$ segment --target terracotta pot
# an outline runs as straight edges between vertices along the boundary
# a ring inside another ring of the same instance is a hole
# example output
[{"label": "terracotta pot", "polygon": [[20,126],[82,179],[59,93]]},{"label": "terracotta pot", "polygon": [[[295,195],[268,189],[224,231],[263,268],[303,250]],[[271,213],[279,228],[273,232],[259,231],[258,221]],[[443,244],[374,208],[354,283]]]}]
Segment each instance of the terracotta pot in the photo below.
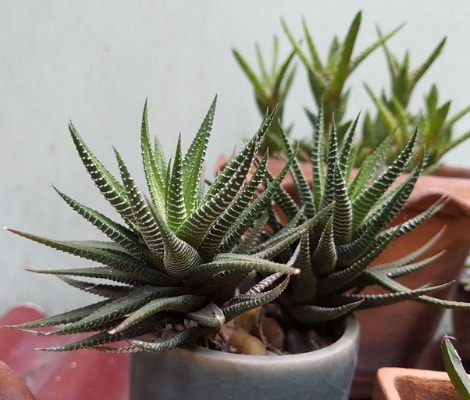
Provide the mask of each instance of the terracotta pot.
[{"label": "terracotta pot", "polygon": [[470,178],[470,169],[465,167],[459,167],[448,165],[443,165],[433,174],[436,176],[446,177],[457,178],[466,178],[466,179]]},{"label": "terracotta pot", "polygon": [[[434,285],[456,280],[462,269],[470,249],[470,179],[449,177],[453,172],[461,176],[470,176],[470,169],[443,167],[439,173],[443,176],[424,176],[420,177],[404,209],[392,224],[411,218],[423,211],[440,198],[445,197],[448,201],[441,210],[416,229],[391,244],[372,265],[376,265],[399,258],[411,252],[430,240],[435,234],[445,227],[442,237],[423,257],[429,256],[445,250],[444,254],[429,265],[398,280],[413,289],[428,284]],[[370,397],[376,370],[381,367],[388,366],[413,367],[420,359],[427,345],[432,339],[440,323],[444,309],[414,302],[408,301],[381,308],[356,312],[361,328],[360,351],[351,397],[357,399]],[[267,165],[274,176],[280,172],[284,164],[282,159],[272,158]],[[283,183],[284,188],[295,197],[295,192],[292,177],[288,175]],[[452,298],[452,287],[435,294],[435,296],[447,299]],[[306,176],[312,176],[310,163],[302,163],[301,168]],[[370,287],[365,292],[370,294],[384,292],[378,287]],[[397,180],[396,185],[405,179],[406,174]]]},{"label": "terracotta pot", "polygon": [[0,360],[0,399],[5,400],[33,400],[35,399],[32,393],[28,387],[22,379],[7,365]]},{"label": "terracotta pot", "polygon": [[[419,180],[404,210],[397,218],[398,222],[412,217],[423,211],[441,196],[445,196],[449,200],[439,212],[413,231],[392,243],[374,264],[379,264],[402,256],[421,246],[445,226],[444,236],[423,256],[428,256],[445,250],[443,255],[427,266],[400,279],[401,282],[412,288],[428,284],[434,285],[456,280],[464,265],[470,249],[470,180],[457,178],[448,178],[429,176],[423,176]],[[414,367],[420,359],[427,345],[432,339],[440,323],[444,309],[414,302],[402,302],[385,308],[356,312],[362,331],[359,359],[353,386],[353,397],[360,398],[370,393],[375,372],[380,367],[389,366]],[[446,299],[452,298],[453,288],[449,287],[445,290],[434,295]],[[372,287],[367,290],[368,293],[380,293],[381,289]]]},{"label": "terracotta pot", "polygon": [[236,400],[269,399],[312,399],[347,400],[357,357],[359,326],[355,318],[348,317],[344,334],[335,342],[329,346],[312,352],[292,355],[270,356],[256,356],[228,353],[200,348],[192,349],[180,348],[161,353],[136,353],[131,356],[131,400],[170,399],[232,399]]},{"label": "terracotta pot", "polygon": [[416,369],[396,368],[382,368],[378,370],[374,386],[372,400],[459,400],[460,398],[454,388],[446,372]]}]

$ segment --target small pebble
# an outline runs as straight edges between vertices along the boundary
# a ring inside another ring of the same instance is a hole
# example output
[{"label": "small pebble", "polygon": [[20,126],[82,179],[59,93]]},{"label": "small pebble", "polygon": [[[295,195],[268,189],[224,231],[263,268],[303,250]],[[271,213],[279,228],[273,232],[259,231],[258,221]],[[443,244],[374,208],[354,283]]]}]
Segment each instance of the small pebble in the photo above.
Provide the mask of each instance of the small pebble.
[{"label": "small pebble", "polygon": [[238,329],[233,332],[229,339],[230,345],[234,347],[238,352],[242,354],[253,355],[266,355],[266,350],[265,346],[261,340],[242,329]]},{"label": "small pebble", "polygon": [[261,309],[262,308],[258,307],[245,312],[236,318],[236,325],[244,329],[249,332],[253,330],[256,327],[259,316]]},{"label": "small pebble", "polygon": [[286,336],[285,340],[287,349],[286,350],[291,353],[294,354],[309,352],[314,350],[314,347],[311,342],[306,332],[303,332],[296,329],[290,329],[286,332]]},{"label": "small pebble", "polygon": [[284,346],[285,334],[283,329],[277,320],[273,318],[268,317],[264,317],[261,322],[262,332],[268,343],[269,343],[276,349],[280,351],[284,351]]}]

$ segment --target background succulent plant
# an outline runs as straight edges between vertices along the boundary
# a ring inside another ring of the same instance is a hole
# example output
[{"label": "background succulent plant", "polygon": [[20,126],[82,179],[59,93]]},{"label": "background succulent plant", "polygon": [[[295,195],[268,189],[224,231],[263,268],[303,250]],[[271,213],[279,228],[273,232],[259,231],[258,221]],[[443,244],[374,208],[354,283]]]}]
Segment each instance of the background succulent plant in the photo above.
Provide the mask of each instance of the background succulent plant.
[{"label": "background succulent plant", "polygon": [[[331,42],[327,58],[324,62],[318,53],[317,46],[305,20],[302,21],[303,40],[298,40],[286,23],[282,22],[283,28],[296,55],[306,71],[315,106],[305,109],[313,127],[318,124],[319,112],[321,108],[328,133],[330,121],[335,124],[339,143],[341,143],[352,121],[346,118],[350,91],[347,84],[354,71],[377,49],[381,47],[384,51],[388,72],[384,79],[388,78],[390,83],[389,89],[382,88],[379,97],[366,81],[364,85],[375,107],[375,110],[364,110],[364,119],[361,136],[355,145],[359,151],[356,157],[356,166],[360,166],[366,156],[378,146],[391,131],[397,131],[389,148],[387,161],[392,162],[412,136],[418,124],[420,128],[418,142],[427,148],[429,158],[424,173],[432,173],[439,167],[442,157],[448,152],[470,137],[470,132],[465,132],[456,138],[453,132],[456,123],[470,112],[470,107],[466,107],[453,115],[449,115],[451,104],[450,100],[439,105],[437,84],[433,83],[424,98],[424,105],[415,112],[410,105],[417,85],[429,69],[442,53],[446,39],[441,40],[424,62],[415,69],[410,68],[410,55],[407,51],[400,63],[397,58],[388,48],[387,43],[403,26],[400,26],[385,35],[377,28],[378,39],[357,55],[354,55],[357,39],[361,25],[362,15],[360,11],[354,18],[343,41],[335,36]],[[268,93],[276,93],[276,88],[283,87],[290,88],[290,82],[294,79],[295,69],[288,75],[281,69],[272,76],[277,79],[263,80],[263,71],[257,76],[240,55],[235,53],[238,62],[255,90],[259,110],[263,116],[267,108],[266,104],[259,101],[259,82],[263,81],[263,92]],[[302,140],[299,144],[301,151],[297,152],[300,159],[307,159],[312,144],[307,140]],[[284,110],[287,94],[286,90],[280,95],[269,100],[277,99],[280,108]],[[282,140],[279,135],[273,148],[279,152]],[[288,53],[283,66],[293,62],[292,53]],[[259,66],[269,63],[262,59],[258,49],[257,56]],[[285,127],[281,114],[279,124],[285,131],[291,128]],[[277,49],[273,58],[278,59]],[[411,162],[408,171],[415,165]]]},{"label": "background succulent plant", "polygon": [[296,68],[292,64],[295,54],[294,50],[281,62],[279,62],[279,42],[277,37],[273,38],[273,50],[272,60],[269,65],[266,64],[261,50],[258,44],[255,45],[256,55],[259,73],[257,74],[240,52],[233,48],[233,54],[238,63],[249,80],[253,87],[258,109],[263,116],[277,108],[276,118],[271,125],[264,139],[260,151],[265,152],[268,147],[272,155],[284,150],[281,132],[282,129],[287,135],[291,128],[283,125],[283,115],[284,107],[294,79]]},{"label": "background succulent plant", "polygon": [[327,60],[323,62],[320,57],[314,39],[304,19],[302,23],[305,44],[307,48],[307,53],[303,50],[301,43],[294,35],[285,22],[282,23],[285,32],[291,44],[299,57],[307,72],[311,91],[316,105],[316,110],[306,109],[307,113],[314,127],[318,124],[319,110],[325,115],[326,131],[329,132],[329,123],[335,123],[340,142],[352,121],[344,120],[350,89],[346,85],[352,74],[366,59],[372,53],[399,31],[400,27],[381,37],[358,54],[353,56],[363,14],[359,11],[354,18],[343,41],[340,41],[336,35],[331,42],[329,49]]},{"label": "background succulent plant", "polygon": [[[56,190],[68,205],[107,236],[108,241],[66,241],[50,239],[11,229],[13,233],[59,250],[102,264],[87,268],[40,270],[35,272],[56,275],[72,286],[105,297],[102,301],[55,316],[15,326],[22,329],[51,328],[45,334],[61,335],[85,332],[93,333],[82,340],[48,350],[71,350],[89,347],[116,350],[115,346],[107,344],[151,334],[151,341],[135,340],[124,346],[128,350],[160,351],[210,336],[226,322],[245,311],[271,301],[285,289],[290,275],[299,271],[287,264],[269,261],[302,235],[303,227],[287,230],[278,235],[281,239],[262,252],[247,254],[242,252],[245,231],[253,225],[269,203],[288,167],[259,194],[258,187],[265,179],[267,157],[263,158],[249,180],[247,177],[262,140],[273,118],[273,114],[267,117],[256,134],[230,162],[204,193],[203,164],[215,111],[215,99],[185,156],[179,139],[172,162],[166,160],[157,138],[153,144],[149,135],[146,105],[143,114],[141,133],[141,148],[149,198],[139,190],[119,153],[115,150],[121,181],[114,177],[85,143],[73,125],[68,126],[81,160],[101,193],[122,218],[123,224],[116,221]],[[270,279],[261,285],[256,282],[241,293],[236,291],[238,284],[253,271],[267,275]]]}]

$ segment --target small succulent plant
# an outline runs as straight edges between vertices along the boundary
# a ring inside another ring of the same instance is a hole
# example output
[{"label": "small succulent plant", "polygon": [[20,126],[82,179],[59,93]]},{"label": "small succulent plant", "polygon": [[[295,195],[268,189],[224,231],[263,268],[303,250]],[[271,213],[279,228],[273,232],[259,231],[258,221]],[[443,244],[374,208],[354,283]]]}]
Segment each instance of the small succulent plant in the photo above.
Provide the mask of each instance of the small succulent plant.
[{"label": "small succulent plant", "polygon": [[[394,221],[410,195],[427,158],[415,149],[417,138],[416,132],[395,160],[389,165],[385,165],[385,156],[393,138],[391,133],[366,160],[357,171],[352,168],[354,161],[353,140],[357,119],[352,123],[343,143],[339,147],[334,125],[328,136],[324,131],[321,115],[318,131],[313,135],[313,148],[311,156],[311,165],[314,177],[311,189],[296,159],[292,162],[291,171],[296,188],[299,206],[285,190],[280,189],[275,198],[277,206],[287,218],[291,228],[306,221],[312,221],[308,231],[291,250],[283,252],[279,257],[286,260],[292,257],[294,250],[298,252],[295,264],[301,273],[293,277],[286,291],[276,300],[282,315],[290,315],[291,320],[304,326],[338,320],[354,311],[387,305],[406,300],[412,300],[449,308],[469,308],[470,304],[439,299],[431,295],[447,286],[448,284],[415,288],[408,288],[395,279],[425,266],[440,255],[436,254],[422,259],[423,254],[439,239],[439,234],[420,248],[402,258],[374,267],[370,265],[392,241],[406,234],[436,212],[444,202],[440,200],[419,215],[403,222]],[[273,232],[284,229],[278,213],[271,213],[269,224]],[[410,163],[417,158],[417,167],[402,181],[396,181]],[[384,294],[362,294],[363,289],[371,285],[377,285],[384,289]],[[294,150],[284,136],[288,156],[293,156]],[[271,243],[268,239],[260,248]],[[252,252],[259,252],[259,248],[253,247]]]},{"label": "small succulent plant", "polygon": [[294,79],[296,68],[292,64],[296,51],[292,51],[280,64],[279,59],[279,42],[277,37],[274,37],[273,44],[273,52],[272,61],[269,70],[266,64],[260,48],[258,44],[255,45],[256,55],[259,72],[259,76],[256,73],[239,51],[233,48],[233,54],[239,65],[249,80],[253,87],[258,109],[263,116],[277,108],[276,118],[271,125],[263,141],[261,148],[263,153],[268,147],[272,155],[284,151],[281,130],[289,134],[290,128],[282,125],[284,107]]},{"label": "small succulent plant", "polygon": [[[451,104],[451,100],[439,105],[438,87],[433,83],[429,92],[424,98],[424,109],[416,113],[412,112],[395,97],[388,100],[384,94],[379,98],[366,84],[366,89],[378,111],[373,121],[368,113],[364,120],[362,145],[360,150],[364,156],[379,143],[390,130],[396,130],[396,139],[390,149],[388,156],[390,160],[396,155],[401,147],[410,137],[415,127],[419,126],[421,132],[419,139],[421,145],[428,149],[428,165],[424,173],[433,173],[440,167],[445,154],[470,138],[470,130],[455,138],[453,134],[454,125],[470,112],[470,105],[451,116],[449,115]],[[360,154],[357,159],[362,159]]]},{"label": "small succulent plant", "polygon": [[[417,112],[411,109],[410,102],[415,92],[416,86],[442,53],[446,40],[442,39],[423,63],[414,69],[410,69],[410,55],[407,51],[400,63],[397,58],[388,48],[387,43],[401,29],[402,25],[384,35],[377,27],[378,39],[357,55],[354,54],[358,35],[361,27],[362,15],[360,11],[354,18],[343,41],[335,36],[331,42],[327,58],[323,61],[318,52],[317,46],[305,20],[302,21],[303,40],[299,41],[286,23],[282,22],[284,31],[293,49],[282,64],[286,68],[296,59],[291,56],[293,51],[306,71],[315,106],[305,109],[314,127],[318,124],[319,112],[321,108],[328,133],[330,121],[335,124],[339,143],[341,143],[352,121],[347,118],[349,92],[355,87],[347,87],[348,81],[356,69],[376,50],[381,47],[384,51],[388,72],[383,80],[390,79],[390,89],[382,88],[379,97],[366,81],[364,86],[375,106],[375,110],[364,110],[364,119],[361,136],[355,145],[358,152],[355,166],[359,167],[363,161],[392,131],[396,133],[388,151],[387,162],[391,163],[410,139],[417,125],[421,126],[417,142],[428,150],[428,161],[424,173],[433,173],[439,166],[444,155],[463,142],[470,138],[470,131],[455,137],[454,133],[455,124],[470,113],[470,105],[454,114],[450,114],[451,101],[439,104],[437,84],[433,83],[424,98],[424,105]],[[259,77],[255,74],[246,61],[236,52],[236,58],[255,90],[259,110],[264,116],[268,103],[259,101],[259,93],[275,93],[281,95],[269,97],[271,109],[276,98],[281,109],[286,107],[287,90],[278,92],[283,87],[289,89],[295,73],[293,68],[289,74],[282,68],[274,71],[270,80],[262,78],[266,75],[262,67]],[[312,143],[308,140],[300,140],[298,156],[302,161],[308,158]],[[279,129],[271,135],[276,138],[266,144],[271,149],[286,151],[280,144],[282,140]],[[262,66],[269,63],[260,56],[261,52],[257,50],[258,65]],[[284,125],[281,114],[279,124],[286,132],[289,128]],[[410,163],[408,171],[417,165]],[[273,58],[277,60],[278,56],[276,49]]]},{"label": "small succulent plant", "polygon": [[[429,69],[441,55],[447,39],[443,38],[421,65],[414,69],[410,70],[410,53],[406,52],[401,63],[384,42],[382,46],[386,59],[390,80],[390,88],[388,96],[383,90],[379,98],[366,83],[366,89],[376,108],[376,115],[374,121],[367,113],[364,121],[363,134],[364,148],[373,148],[392,130],[396,130],[396,139],[389,153],[390,158],[395,157],[399,150],[410,138],[415,126],[420,126],[420,132],[419,143],[428,149],[428,164],[426,172],[432,173],[439,167],[442,157],[448,152],[470,137],[470,132],[466,132],[457,138],[453,138],[453,130],[456,123],[470,112],[469,105],[450,117],[451,100],[439,105],[438,86],[433,82],[428,93],[424,97],[424,108],[417,112],[411,111],[409,105],[417,85]],[[382,38],[382,33],[377,29],[378,36]],[[360,155],[357,160],[361,161]]]},{"label": "small succulent plant", "polygon": [[[99,212],[82,204],[56,189],[61,198],[74,210],[108,237],[108,241],[61,241],[10,229],[14,233],[42,244],[95,262],[100,265],[86,268],[39,270],[34,272],[55,275],[74,287],[104,297],[101,301],[62,314],[14,326],[21,329],[35,330],[43,334],[63,335],[85,332],[91,334],[78,341],[47,349],[57,351],[87,348],[128,351],[162,351],[187,343],[208,338],[224,324],[243,312],[271,301],[285,289],[290,276],[298,271],[288,263],[278,263],[270,260],[299,238],[305,228],[301,226],[280,232],[277,242],[260,252],[249,254],[243,252],[245,231],[254,224],[270,202],[288,168],[260,192],[259,185],[265,180],[267,156],[261,160],[255,172],[249,175],[261,141],[273,118],[273,114],[267,117],[256,134],[228,164],[204,194],[203,164],[215,111],[215,99],[186,154],[182,154],[180,138],[172,162],[166,160],[158,140],[153,143],[149,135],[146,105],[143,114],[141,133],[141,148],[149,198],[137,188],[127,166],[115,150],[121,181],[114,177],[85,143],[71,123],[69,129],[80,158],[100,192],[121,217],[124,223],[118,223]],[[269,276],[269,282],[255,283],[242,292],[237,291],[237,285],[253,271]],[[144,335],[151,340],[139,340]]]},{"label": "small succulent plant", "polygon": [[[359,11],[354,18],[343,41],[341,41],[335,36],[331,42],[327,59],[324,63],[320,57],[312,35],[309,30],[305,19],[302,23],[304,38],[308,53],[303,50],[300,42],[294,35],[285,22],[283,22],[283,28],[290,42],[303,64],[307,72],[311,90],[317,110],[323,110],[325,124],[335,123],[340,141],[347,130],[352,121],[344,121],[350,89],[345,86],[351,75],[368,57],[372,53],[398,32],[401,26],[378,39],[357,55],[353,56],[363,14]],[[318,111],[308,111],[307,112],[314,127],[318,124]],[[326,126],[327,132],[329,132],[329,126]]]}]

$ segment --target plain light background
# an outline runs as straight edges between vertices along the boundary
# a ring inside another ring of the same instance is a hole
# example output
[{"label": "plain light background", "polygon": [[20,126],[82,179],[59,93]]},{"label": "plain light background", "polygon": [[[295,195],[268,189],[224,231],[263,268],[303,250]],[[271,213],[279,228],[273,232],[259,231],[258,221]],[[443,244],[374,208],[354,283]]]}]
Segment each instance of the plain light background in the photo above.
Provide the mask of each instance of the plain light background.
[{"label": "plain light background", "polygon": [[[282,16],[299,38],[301,17],[305,17],[324,57],[333,34],[343,37],[356,12],[363,9],[363,20],[356,51],[361,50],[376,39],[375,25],[388,32],[403,22],[408,24],[390,42],[391,49],[400,56],[409,48],[412,65],[420,64],[443,37],[448,37],[444,53],[420,85],[413,104],[419,105],[432,82],[438,83],[442,101],[452,99],[452,113],[470,104],[469,78],[470,64],[470,2],[366,0],[358,1],[257,0],[215,0],[101,1],[1,0],[0,9],[0,223],[6,226],[61,239],[91,239],[102,237],[60,200],[52,188],[51,183],[78,200],[104,211],[106,206],[78,159],[67,131],[67,121],[71,119],[90,146],[112,171],[116,172],[112,146],[118,148],[139,182],[144,183],[140,167],[139,136],[140,119],[145,98],[149,99],[149,116],[152,133],[157,134],[168,152],[173,149],[180,131],[186,146],[196,131],[214,95],[218,95],[216,120],[208,154],[207,172],[210,177],[218,155],[229,154],[256,130],[260,121],[248,83],[231,55],[233,46],[253,61],[255,41],[269,54],[273,35],[279,35],[282,55],[290,50],[279,21]],[[90,296],[71,289],[54,277],[33,275],[23,268],[55,268],[92,265],[87,261],[59,253],[5,232],[0,232],[0,314],[15,304],[29,301],[41,305],[49,314],[90,302]],[[376,90],[387,85],[383,53],[379,50],[357,70],[349,84],[354,89],[348,108],[352,116],[370,104],[361,83],[367,81]],[[293,92],[289,98],[286,121],[295,123],[294,136],[303,137],[311,132],[302,108],[313,106],[303,69],[299,66]],[[445,161],[455,165],[469,166],[470,142],[449,154]],[[470,129],[470,117],[457,126],[456,134]]]}]

